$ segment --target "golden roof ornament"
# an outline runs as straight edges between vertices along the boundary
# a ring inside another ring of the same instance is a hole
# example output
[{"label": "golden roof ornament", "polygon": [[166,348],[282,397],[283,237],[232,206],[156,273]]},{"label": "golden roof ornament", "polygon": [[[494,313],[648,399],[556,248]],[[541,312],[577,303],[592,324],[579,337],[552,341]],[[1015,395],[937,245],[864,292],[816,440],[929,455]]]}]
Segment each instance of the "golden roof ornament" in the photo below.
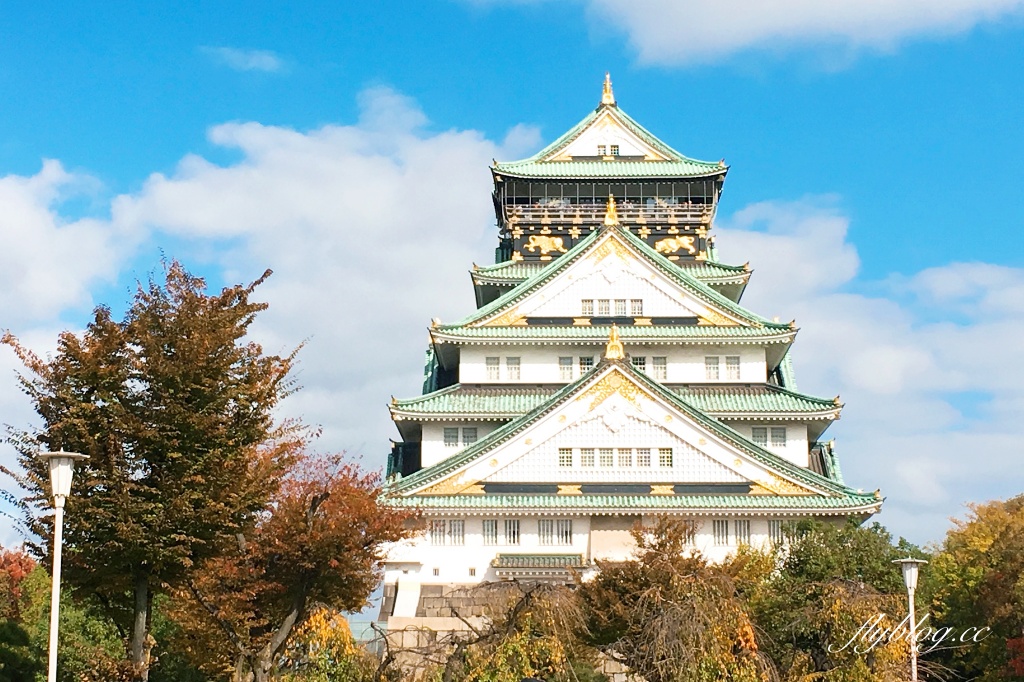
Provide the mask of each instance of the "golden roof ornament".
[{"label": "golden roof ornament", "polygon": [[609,197],[606,210],[606,214],[604,218],[604,225],[607,226],[619,225],[619,221],[617,215],[617,208],[614,196],[610,194]]},{"label": "golden roof ornament", "polygon": [[616,104],[612,88],[612,83],[610,77],[610,73],[606,72],[602,93],[601,104],[615,106]]},{"label": "golden roof ornament", "polygon": [[625,358],[624,348],[619,336],[617,325],[613,323],[610,332],[605,353],[605,358],[609,360],[621,360]]}]

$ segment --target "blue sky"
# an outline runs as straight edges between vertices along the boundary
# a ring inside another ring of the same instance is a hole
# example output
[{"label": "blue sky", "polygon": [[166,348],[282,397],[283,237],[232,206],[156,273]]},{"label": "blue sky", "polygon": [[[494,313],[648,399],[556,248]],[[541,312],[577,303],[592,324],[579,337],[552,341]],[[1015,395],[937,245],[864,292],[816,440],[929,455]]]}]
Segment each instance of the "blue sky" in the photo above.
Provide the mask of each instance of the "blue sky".
[{"label": "blue sky", "polygon": [[[964,503],[1024,492],[1019,456],[1023,420],[1024,244],[1022,93],[1024,2],[1013,0],[786,1],[767,14],[760,3],[736,0],[708,5],[667,0],[547,2],[283,3],[5,3],[0,9],[0,323],[44,352],[61,328],[80,328],[94,304],[123,305],[133,281],[156,267],[161,253],[180,258],[215,284],[254,279],[268,266],[277,272],[264,289],[272,307],[259,332],[270,350],[285,350],[307,338],[301,380],[307,387],[287,409],[325,426],[324,446],[362,454],[368,466],[378,466],[393,433],[384,405],[389,396],[415,393],[428,319],[454,319],[473,305],[466,267],[488,261],[495,242],[488,193],[490,159],[527,156],[580,119],[597,103],[603,73],[611,70],[619,105],[683,154],[731,164],[719,218],[720,252],[733,263],[750,260],[756,272],[743,302],[764,314],[796,319],[802,328],[796,354],[801,389],[846,400],[845,418],[832,428],[849,482],[889,496],[881,521],[917,541],[937,540]],[[0,352],[0,409],[5,423],[29,424],[33,417],[14,386],[12,353]],[[387,234],[389,252],[366,257],[366,244]]]}]

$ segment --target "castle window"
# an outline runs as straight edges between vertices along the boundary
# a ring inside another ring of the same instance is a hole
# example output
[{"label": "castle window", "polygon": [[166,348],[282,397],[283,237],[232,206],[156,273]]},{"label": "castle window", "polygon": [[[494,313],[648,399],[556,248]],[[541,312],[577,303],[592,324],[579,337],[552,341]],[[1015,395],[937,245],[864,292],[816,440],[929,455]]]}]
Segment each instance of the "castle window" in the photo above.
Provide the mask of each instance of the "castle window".
[{"label": "castle window", "polygon": [[558,461],[559,467],[572,467],[573,462],[572,449],[570,448],[558,448]]},{"label": "castle window", "polygon": [[620,152],[619,151],[620,148],[619,145],[610,145],[610,154],[614,156],[618,156]]},{"label": "castle window", "polygon": [[630,299],[630,314],[634,316],[643,316],[643,299]]},{"label": "castle window", "polygon": [[500,379],[500,357],[486,357],[485,362],[486,368],[487,380],[496,381]]},{"label": "castle window", "polygon": [[751,432],[751,438],[754,443],[762,447],[768,447],[768,431],[767,427],[752,427]]},{"label": "castle window", "polygon": [[442,520],[435,520],[431,522],[431,544],[436,545],[445,545],[446,527],[446,522]]},{"label": "castle window", "polygon": [[440,569],[436,567],[432,569],[432,575],[437,578],[440,574]]},{"label": "castle window", "polygon": [[776,519],[770,519],[768,522],[768,534],[770,542],[777,545],[783,543],[783,524],[782,520]]},{"label": "castle window", "polygon": [[595,452],[593,448],[582,448],[580,462],[581,467],[594,467],[595,463]]},{"label": "castle window", "polygon": [[730,544],[729,531],[729,522],[726,520],[713,520],[713,537],[715,546],[727,546]]},{"label": "castle window", "polygon": [[651,451],[647,448],[641,448],[636,450],[636,461],[638,467],[651,467]]},{"label": "castle window", "polygon": [[771,438],[770,442],[772,448],[784,448],[787,444],[787,436],[785,427],[771,427],[770,432]]},{"label": "castle window", "polygon": [[476,568],[472,567],[470,568],[469,569],[469,576],[471,577],[475,577],[476,575]]},{"label": "castle window", "polygon": [[633,368],[641,372],[646,372],[646,357],[642,356],[631,356],[631,363]]},{"label": "castle window", "polygon": [[498,527],[496,519],[484,519],[482,522],[483,545],[498,545]]},{"label": "castle window", "polygon": [[504,522],[504,537],[506,545],[520,545],[520,523],[518,519],[506,519]]},{"label": "castle window", "polygon": [[613,450],[610,448],[601,448],[599,451],[599,465],[602,467],[610,467],[614,465],[613,456]]},{"label": "castle window", "polygon": [[462,520],[453,520],[448,522],[448,544],[453,545],[465,545],[465,522]]},{"label": "castle window", "polygon": [[506,367],[507,379],[512,380],[520,380],[520,357],[506,357],[505,361]]},{"label": "castle window", "polygon": [[749,545],[750,541],[750,520],[736,520],[734,523],[735,536],[737,544],[745,544]]},{"label": "castle window", "polygon": [[615,315],[621,317],[627,315],[627,300],[623,299],[617,299],[614,301],[615,309]]},{"label": "castle window", "polygon": [[621,467],[633,467],[633,453],[632,449],[626,449],[620,448],[617,453],[618,455],[618,465]]},{"label": "castle window", "polygon": [[605,145],[597,145],[597,155],[600,156],[605,156],[607,153],[607,146]]},{"label": "castle window", "polygon": [[443,430],[443,442],[446,447],[458,447],[459,441],[459,429],[456,427],[445,427]]},{"label": "castle window", "polygon": [[573,378],[573,357],[559,357],[559,365],[560,379],[566,381],[571,381]]},{"label": "castle window", "polygon": [[658,459],[660,467],[673,467],[673,453],[671,448],[659,448],[659,455]]},{"label": "castle window", "polygon": [[581,315],[586,316],[594,316],[594,299],[583,299],[581,302]]},{"label": "castle window", "polygon": [[596,301],[597,311],[597,316],[606,317],[611,315],[611,304],[609,299],[600,299]]},{"label": "castle window", "polygon": [[565,519],[553,520],[555,519],[540,519],[538,522],[538,530],[539,544],[548,546],[561,545],[572,545],[572,521]]},{"label": "castle window", "polygon": [[462,430],[462,443],[465,447],[476,442],[478,438],[478,429],[475,427],[464,427]]},{"label": "castle window", "polygon": [[705,356],[705,371],[707,380],[716,381],[720,379],[719,368],[719,358],[716,356]]},{"label": "castle window", "polygon": [[594,364],[594,358],[591,356],[580,356],[579,359],[579,370],[581,375],[586,372],[593,368]]},{"label": "castle window", "polygon": [[663,356],[654,356],[652,359],[652,377],[657,380],[667,380],[667,357]]},{"label": "castle window", "polygon": [[725,378],[731,381],[740,381],[740,356],[736,355],[725,355]]}]

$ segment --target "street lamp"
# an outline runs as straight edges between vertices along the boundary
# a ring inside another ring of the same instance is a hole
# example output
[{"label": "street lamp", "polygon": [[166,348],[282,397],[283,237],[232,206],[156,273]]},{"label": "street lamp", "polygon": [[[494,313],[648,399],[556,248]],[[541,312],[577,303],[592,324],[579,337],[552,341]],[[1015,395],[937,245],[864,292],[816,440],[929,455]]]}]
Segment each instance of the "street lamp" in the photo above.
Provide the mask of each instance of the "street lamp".
[{"label": "street lamp", "polygon": [[48,463],[55,511],[54,526],[53,560],[50,621],[48,682],[56,682],[60,586],[63,526],[65,500],[70,493],[75,461],[88,459],[87,455],[60,450],[56,452],[43,452],[38,455]]},{"label": "street lamp", "polygon": [[918,579],[920,565],[929,563],[925,560],[908,557],[907,558],[894,560],[893,563],[898,563],[901,567],[905,584],[908,592],[909,608],[909,631],[911,658],[911,682],[917,682],[917,653],[916,630],[915,601],[914,596]]}]

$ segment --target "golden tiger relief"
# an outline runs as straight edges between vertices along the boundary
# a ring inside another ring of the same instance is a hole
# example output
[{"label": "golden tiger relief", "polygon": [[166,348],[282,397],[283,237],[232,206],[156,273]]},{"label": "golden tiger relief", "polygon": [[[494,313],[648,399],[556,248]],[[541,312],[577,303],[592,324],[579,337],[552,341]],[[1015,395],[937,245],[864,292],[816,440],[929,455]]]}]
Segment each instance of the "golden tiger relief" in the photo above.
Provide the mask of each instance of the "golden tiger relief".
[{"label": "golden tiger relief", "polygon": [[682,249],[686,249],[690,255],[696,253],[694,242],[695,238],[692,236],[681,236],[679,237],[672,237],[659,240],[654,245],[656,250],[660,253],[666,254],[675,253]]},{"label": "golden tiger relief", "polygon": [[563,238],[555,236],[545,236],[531,235],[528,240],[524,245],[524,249],[531,252],[539,250],[542,256],[554,251],[562,253],[567,251],[563,244]]}]

